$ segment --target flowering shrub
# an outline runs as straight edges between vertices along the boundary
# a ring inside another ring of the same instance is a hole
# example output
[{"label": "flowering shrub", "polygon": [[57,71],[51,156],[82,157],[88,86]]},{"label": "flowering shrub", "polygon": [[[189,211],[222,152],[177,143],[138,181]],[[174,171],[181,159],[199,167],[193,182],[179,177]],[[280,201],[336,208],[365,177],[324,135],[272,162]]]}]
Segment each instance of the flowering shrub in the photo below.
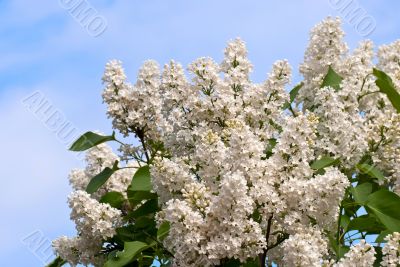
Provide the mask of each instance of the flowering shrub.
[{"label": "flowering shrub", "polygon": [[[244,43],[239,39],[231,41],[226,48],[223,62],[219,64],[208,58],[199,58],[189,65],[190,79],[186,78],[183,67],[173,60],[160,71],[156,61],[146,61],[140,70],[135,85],[128,82],[120,61],[113,60],[106,65],[103,97],[115,130],[125,137],[136,137],[137,143],[127,145],[113,134],[108,136],[88,131],[71,146],[72,151],[87,151],[85,170],[73,170],[69,177],[74,191],[69,198],[71,218],[76,224],[77,237],[60,237],[53,244],[58,257],[50,266],[60,266],[66,263],[113,267],[120,266],[150,266],[156,261],[162,266],[321,266],[399,266],[400,262],[400,133],[400,41],[379,47],[376,60],[371,41],[364,41],[352,53],[348,51],[338,19],[328,18],[313,28],[300,72],[305,79],[288,93],[285,88],[290,84],[291,68],[285,59],[274,63],[266,81],[259,84],[252,83],[249,76],[252,69]],[[116,142],[120,145],[118,157],[105,142]]]}]

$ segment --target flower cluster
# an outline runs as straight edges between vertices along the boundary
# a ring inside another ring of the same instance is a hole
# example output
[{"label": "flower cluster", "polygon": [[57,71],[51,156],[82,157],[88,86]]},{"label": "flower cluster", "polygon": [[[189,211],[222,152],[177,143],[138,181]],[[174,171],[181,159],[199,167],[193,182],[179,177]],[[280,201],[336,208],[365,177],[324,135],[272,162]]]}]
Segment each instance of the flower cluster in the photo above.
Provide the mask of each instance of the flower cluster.
[{"label": "flower cluster", "polygon": [[106,258],[101,253],[104,241],[114,236],[116,227],[122,225],[122,214],[120,210],[114,208],[107,204],[99,202],[100,198],[108,192],[120,192],[126,195],[126,188],[129,184],[134,171],[129,168],[123,169],[113,174],[108,181],[98,191],[91,195],[84,191],[92,178],[98,174],[106,167],[111,168],[115,161],[119,159],[108,145],[101,144],[90,149],[86,154],[86,168],[72,170],[69,176],[70,183],[75,191],[69,196],[69,206],[71,209],[71,218],[75,223],[78,236],[70,238],[63,236],[53,241],[53,245],[56,251],[61,257],[72,265],[83,264],[87,265],[92,264],[99,266],[103,264]]},{"label": "flower cluster", "polygon": [[382,250],[383,255],[382,266],[394,267],[400,265],[400,233],[396,232],[388,236],[384,239],[388,242],[387,243]]},{"label": "flower cluster", "polygon": [[107,204],[100,203],[86,192],[78,190],[71,194],[69,198],[69,205],[72,211],[71,214],[71,219],[75,222],[77,230],[79,234],[77,237],[69,238],[64,236],[53,241],[53,245],[58,254],[72,265],[76,265],[79,263],[87,265],[90,264],[100,265],[104,263],[105,257],[99,253],[101,252],[103,245],[103,241],[114,236],[116,227],[121,224],[121,212]]},{"label": "flower cluster", "polygon": [[[292,235],[283,243],[282,248],[283,256],[281,259],[283,266],[316,266],[320,265],[323,257],[327,252],[327,243],[322,237],[321,233],[316,229],[301,229],[296,234]],[[278,260],[275,261],[279,262]]]},{"label": "flower cluster", "polygon": [[[138,147],[120,142],[122,156],[115,155],[108,146],[101,144],[88,150],[85,169],[71,172],[70,181],[75,191],[70,197],[71,219],[75,222],[79,236],[71,239],[62,237],[53,243],[57,253],[68,262],[97,265],[104,259],[101,251],[105,242],[116,234],[116,227],[127,225],[135,214],[123,221],[124,214],[132,211],[138,205],[146,206],[144,199],[117,210],[99,201],[107,192],[117,192],[131,200],[126,190],[132,179],[134,167],[148,165],[153,192],[146,192],[158,197],[157,213],[154,217],[159,228],[167,222],[170,228],[168,236],[162,240],[162,248],[175,255],[171,262],[175,266],[206,266],[197,259],[205,259],[208,265],[221,266],[232,260],[242,264],[257,259],[285,266],[370,266],[375,260],[375,248],[365,242],[363,233],[357,242],[345,235],[349,221],[359,216],[360,201],[351,196],[350,188],[365,182],[367,175],[375,175],[366,182],[385,186],[395,192],[400,191],[400,117],[386,95],[382,94],[372,73],[374,67],[384,70],[392,77],[394,86],[400,87],[400,42],[381,47],[377,53],[378,65],[374,65],[373,43],[369,41],[363,42],[351,54],[348,50],[339,19],[327,18],[313,29],[300,71],[305,80],[293,92],[287,92],[292,70],[287,60],[280,60],[274,63],[264,83],[253,83],[250,78],[252,68],[244,42],[240,39],[231,40],[225,49],[223,61],[219,64],[210,58],[199,58],[188,66],[189,78],[185,76],[184,68],[173,60],[161,70],[155,61],[147,61],[139,71],[136,83],[128,82],[121,62],[114,60],[107,63],[103,79],[105,87],[102,97],[108,108],[107,113],[113,122],[113,127],[126,137],[132,135],[141,143]],[[111,168],[119,161],[126,161],[128,168],[120,168],[91,196],[84,191],[91,179],[105,168]],[[399,234],[395,233],[386,239],[387,244],[383,249],[383,266],[396,266],[399,262]],[[349,250],[340,260],[333,260],[332,235],[339,246]],[[364,169],[366,163],[377,166],[384,174]],[[347,208],[353,205],[356,211]],[[349,202],[342,204],[345,197]]]},{"label": "flower cluster", "polygon": [[359,243],[351,247],[350,249],[339,262],[335,263],[332,261],[328,262],[324,262],[324,266],[341,267],[355,266],[360,267],[368,267],[374,264],[375,258],[375,251],[374,247],[369,244],[364,240],[361,240]]}]

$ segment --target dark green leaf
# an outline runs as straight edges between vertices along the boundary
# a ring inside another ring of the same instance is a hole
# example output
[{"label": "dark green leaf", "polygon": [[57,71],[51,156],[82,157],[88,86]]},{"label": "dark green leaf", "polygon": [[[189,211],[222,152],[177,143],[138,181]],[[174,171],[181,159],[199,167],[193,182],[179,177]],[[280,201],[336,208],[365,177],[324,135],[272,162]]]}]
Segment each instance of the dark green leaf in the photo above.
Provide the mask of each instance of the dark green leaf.
[{"label": "dark green leaf", "polygon": [[283,109],[285,109],[289,108],[289,107],[294,101],[299,91],[304,84],[303,82],[302,82],[298,84],[290,91],[289,96],[290,94],[290,102],[285,102],[284,107],[283,105]]},{"label": "dark green leaf", "polygon": [[243,267],[258,267],[259,265],[259,261],[255,259],[251,259],[253,260],[248,260],[247,262],[243,264]]},{"label": "dark green leaf", "polygon": [[115,161],[114,165],[111,170],[111,168],[107,167],[101,172],[97,175],[92,178],[86,188],[86,193],[87,191],[90,195],[91,194],[97,191],[103,184],[107,182],[107,181],[111,176],[118,168],[117,165],[118,165],[118,161]]},{"label": "dark green leaf", "polygon": [[373,71],[374,76],[377,78],[375,82],[376,84],[379,88],[382,93],[385,93],[395,109],[396,109],[399,114],[400,112],[400,95],[397,91],[394,84],[393,83],[392,79],[384,72],[374,68]]},{"label": "dark green leaf", "polygon": [[132,180],[129,190],[134,191],[150,191],[152,188],[150,174],[149,167],[147,164],[146,166],[140,167],[136,172]]},{"label": "dark green leaf", "polygon": [[376,220],[377,219],[368,215],[362,215],[362,216],[355,218],[349,222],[349,224],[347,230],[349,231],[353,230],[357,230],[361,232],[367,232],[370,234],[377,234],[386,229],[386,227]]},{"label": "dark green leaf", "polygon": [[[144,250],[143,255],[147,257],[142,257],[138,259],[139,264],[138,267],[149,267],[158,266],[153,264],[154,262],[155,255],[152,252],[150,255],[146,255]],[[129,267],[131,267],[130,265]]]},{"label": "dark green leaf", "polygon": [[134,191],[130,190],[130,186],[127,191],[128,199],[133,206],[135,206],[142,202],[142,200],[153,199],[157,199],[157,197],[158,197],[156,193],[152,193],[148,191]]},{"label": "dark green leaf", "polygon": [[340,245],[338,246],[337,259],[341,259],[350,249],[348,246]]},{"label": "dark green leaf", "polygon": [[157,234],[157,239],[161,241],[168,235],[170,227],[170,225],[168,221],[166,221],[162,223],[158,229]]},{"label": "dark green leaf", "polygon": [[380,180],[384,181],[385,179],[385,178],[381,171],[373,166],[363,163],[365,164],[359,164],[356,166],[362,173],[367,174],[372,177],[377,179]]},{"label": "dark green leaf", "polygon": [[342,77],[335,72],[331,66],[329,66],[328,71],[326,75],[323,80],[322,85],[321,83],[321,88],[329,86],[337,91],[340,89],[340,84],[343,79]]},{"label": "dark green leaf", "polygon": [[152,199],[145,202],[145,203],[140,206],[135,210],[128,215],[129,218],[135,218],[157,212],[158,210],[158,203],[157,199]]},{"label": "dark green leaf", "polygon": [[367,199],[370,194],[371,194],[372,190],[373,187],[371,183],[363,183],[359,185],[358,185],[355,187],[351,188],[352,193],[354,198],[357,203],[363,204]]},{"label": "dark green leaf", "polygon": [[230,259],[228,260],[221,265],[224,267],[240,267],[241,265],[239,260],[235,259]]},{"label": "dark green leaf", "polygon": [[293,88],[290,92],[289,95],[290,93],[290,102],[292,103],[295,99],[300,89],[304,84],[305,83],[301,82]]},{"label": "dark green leaf", "polygon": [[328,238],[330,247],[332,248],[336,255],[338,255],[338,247],[337,240],[331,235],[333,234],[327,233],[326,233]]},{"label": "dark green leaf", "polygon": [[124,245],[124,250],[119,252],[117,252],[115,257],[110,259],[105,263],[104,267],[122,267],[134,261],[135,259],[141,252],[149,247],[149,245],[143,242],[135,241],[131,242],[125,242]]},{"label": "dark green leaf", "polygon": [[272,149],[276,146],[277,142],[278,141],[274,138],[270,138],[272,139],[268,139],[268,146],[271,152],[272,152]]},{"label": "dark green leaf", "polygon": [[268,146],[267,146],[265,151],[266,157],[267,158],[268,158],[274,153],[272,152],[277,143],[277,140],[274,138],[272,138],[268,140]]},{"label": "dark green leaf", "polygon": [[100,200],[101,203],[107,203],[111,206],[118,209],[121,208],[121,207],[125,200],[123,195],[119,192],[116,192],[112,191],[114,192],[109,192],[102,196]]},{"label": "dark green leaf", "polygon": [[152,226],[156,227],[156,224],[154,220],[154,218],[151,218],[143,216],[135,220],[135,225],[134,223],[135,230],[140,229],[148,228]]},{"label": "dark green leaf", "polygon": [[344,209],[345,213],[348,217],[353,217],[357,212],[360,206],[356,203],[350,199],[349,198],[345,198],[342,202],[342,205]]},{"label": "dark green leaf", "polygon": [[123,226],[116,229],[117,235],[117,236],[120,240],[125,242],[126,241],[131,241],[135,240],[135,236],[134,232],[135,230],[135,226],[131,224],[129,225]]},{"label": "dark green leaf", "polygon": [[115,138],[114,132],[111,136],[104,136],[88,131],[77,139],[71,146],[70,149],[72,151],[83,151],[100,144],[108,141],[112,141],[116,139]]},{"label": "dark green leaf", "polygon": [[107,256],[107,260],[111,259],[117,256],[115,255],[120,251],[116,250],[112,250],[114,251],[109,252]]},{"label": "dark green leaf", "polygon": [[345,253],[349,251],[349,247],[348,246],[338,245],[336,238],[333,237],[331,233],[327,232],[326,232],[329,242],[330,246],[335,253],[337,260],[338,260],[343,257]]},{"label": "dark green leaf", "polygon": [[383,189],[369,195],[367,200],[366,205],[385,226],[390,230],[398,232],[400,231],[400,197],[396,194],[387,190]]},{"label": "dark green leaf", "polygon": [[323,168],[334,165],[334,164],[338,163],[338,160],[331,157],[326,156],[322,156],[321,158],[315,161],[311,164],[311,168],[315,170],[323,169]]},{"label": "dark green leaf", "polygon": [[259,209],[254,209],[253,214],[251,216],[253,220],[259,223],[261,222],[262,218],[261,213],[260,215]]},{"label": "dark green leaf", "polygon": [[312,226],[313,226],[317,225],[317,223],[316,219],[312,217],[307,215],[307,216],[309,219]]},{"label": "dark green leaf", "polygon": [[341,226],[344,230],[346,232],[350,222],[350,219],[348,215],[344,214],[342,214],[340,224]]},{"label": "dark green leaf", "polygon": [[385,237],[393,232],[394,231],[389,230],[385,230],[381,232],[377,237],[375,241],[375,243],[385,243],[386,241],[385,242]]},{"label": "dark green leaf", "polygon": [[52,261],[52,262],[45,266],[48,267],[60,267],[66,264],[67,262],[60,257],[59,256]]}]

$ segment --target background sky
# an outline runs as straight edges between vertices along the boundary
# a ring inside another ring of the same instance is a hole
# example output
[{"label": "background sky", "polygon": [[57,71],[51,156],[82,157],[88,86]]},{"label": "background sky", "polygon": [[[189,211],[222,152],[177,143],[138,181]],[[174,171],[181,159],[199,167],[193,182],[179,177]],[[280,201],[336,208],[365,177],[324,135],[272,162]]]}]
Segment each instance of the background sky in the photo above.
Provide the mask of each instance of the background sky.
[{"label": "background sky", "polygon": [[[5,267],[42,266],[51,254],[48,248],[51,240],[61,235],[74,235],[74,227],[70,220],[66,199],[71,189],[66,178],[70,169],[82,166],[81,157],[67,150],[66,142],[46,119],[46,111],[33,112],[27,105],[27,97],[34,95],[41,101],[48,101],[49,112],[56,111],[69,126],[77,131],[98,130],[111,134],[111,125],[105,114],[105,107],[101,98],[102,87],[101,78],[105,62],[114,58],[122,60],[131,81],[135,80],[138,68],[147,59],[155,59],[162,65],[173,58],[185,66],[199,56],[210,56],[220,63],[227,40],[239,37],[246,41],[250,58],[255,68],[251,78],[256,82],[263,81],[275,60],[286,59],[292,64],[296,81],[300,79],[297,69],[307,44],[309,29],[328,15],[345,17],[346,13],[338,8],[345,2],[350,4],[351,8],[360,7],[376,24],[375,30],[367,36],[377,45],[391,42],[399,38],[400,30],[399,20],[400,2],[395,1],[327,0],[259,1],[213,0],[194,1],[172,0],[168,1],[156,0],[141,1],[133,0],[108,1],[104,0],[87,0],[86,4],[92,7],[107,25],[103,33],[96,37],[65,8],[66,3],[78,0],[9,0],[0,0],[0,142],[2,150],[0,160],[2,189],[0,196],[1,225],[0,230],[0,265]],[[360,40],[365,39],[365,32],[359,31],[362,26],[344,17],[343,25],[350,48],[354,48]]]}]

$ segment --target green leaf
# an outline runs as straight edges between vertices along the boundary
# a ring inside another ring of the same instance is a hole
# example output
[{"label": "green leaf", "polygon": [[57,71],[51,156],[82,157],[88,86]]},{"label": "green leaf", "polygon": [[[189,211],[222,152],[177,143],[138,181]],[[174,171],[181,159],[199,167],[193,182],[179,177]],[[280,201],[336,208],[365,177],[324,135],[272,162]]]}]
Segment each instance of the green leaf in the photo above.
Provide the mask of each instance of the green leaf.
[{"label": "green leaf", "polygon": [[326,233],[328,238],[329,244],[335,253],[337,256],[338,254],[338,247],[337,240],[333,237],[331,233]]},{"label": "green leaf", "polygon": [[301,82],[293,88],[290,92],[289,95],[290,93],[290,102],[292,103],[295,99],[299,91],[304,84],[305,83]]},{"label": "green leaf", "polygon": [[262,219],[262,217],[259,210],[258,209],[254,209],[254,210],[251,216],[252,219],[257,222],[260,223]]},{"label": "green leaf", "polygon": [[170,225],[168,221],[166,221],[162,223],[158,229],[157,234],[157,239],[161,241],[168,235],[170,229]]},{"label": "green leaf", "polygon": [[329,242],[330,245],[333,251],[335,252],[336,258],[338,260],[343,257],[345,253],[346,253],[349,251],[349,247],[348,246],[344,246],[340,244],[338,245],[336,238],[333,237],[331,233],[326,232]]},{"label": "green leaf", "polygon": [[315,170],[323,169],[323,168],[334,165],[334,164],[338,163],[338,159],[335,159],[331,157],[327,156],[322,156],[321,158],[315,161],[311,164],[311,168]]},{"label": "green leaf", "polygon": [[86,192],[90,194],[91,194],[97,191],[111,176],[118,168],[117,165],[118,165],[118,161],[115,161],[115,162],[112,168],[107,167],[101,172],[97,175],[92,178],[86,188]]},{"label": "green leaf", "polygon": [[284,107],[283,105],[283,109],[285,109],[289,108],[289,107],[294,101],[299,91],[304,84],[303,82],[302,82],[298,84],[289,92],[290,98],[290,102],[285,102]]},{"label": "green leaf", "polygon": [[345,213],[345,215],[349,217],[352,217],[356,214],[358,209],[359,209],[359,205],[351,199],[349,198],[345,198],[344,200],[343,198],[342,205],[343,206]]},{"label": "green leaf", "polygon": [[382,93],[385,93],[395,109],[396,109],[399,114],[400,112],[400,94],[398,93],[392,80],[386,73],[375,68],[373,70],[373,75],[377,78],[375,82],[376,84],[379,88]]},{"label": "green leaf", "polygon": [[60,267],[66,264],[67,262],[60,257],[59,256],[52,261],[52,262],[45,266],[48,267]]},{"label": "green leaf", "polygon": [[135,225],[134,223],[135,230],[140,229],[148,228],[154,225],[155,228],[156,226],[156,222],[155,224],[154,218],[152,218],[143,216],[141,217],[140,217],[135,220]]},{"label": "green leaf", "polygon": [[358,185],[355,187],[351,188],[351,191],[356,202],[361,204],[365,203],[365,202],[370,194],[371,194],[373,187],[371,183],[363,183],[359,185]]},{"label": "green leaf", "polygon": [[250,259],[252,260],[248,260],[245,264],[244,262],[243,267],[258,267],[259,265],[259,264],[258,260],[254,259]]},{"label": "green leaf", "polygon": [[240,261],[237,259],[229,259],[228,261],[223,263],[222,266],[225,267],[240,267],[241,265]]},{"label": "green leaf", "polygon": [[134,230],[135,232],[135,226],[131,224],[130,224],[117,228],[116,229],[117,237],[122,241],[126,242],[127,241],[134,241],[135,239],[135,235]]},{"label": "green leaf", "polygon": [[367,200],[366,205],[375,215],[381,222],[383,224],[390,230],[396,232],[400,232],[400,197],[396,194],[387,190],[383,189],[373,193],[369,195]]},{"label": "green leaf", "polygon": [[329,243],[331,247],[335,253],[337,260],[338,260],[344,256],[344,254],[348,252],[349,251],[349,247],[348,246],[338,245],[336,238],[333,237],[331,233],[327,232],[326,232],[328,239]]},{"label": "green leaf", "polygon": [[129,213],[128,216],[130,218],[137,218],[141,216],[144,216],[149,214],[154,213],[158,211],[158,200],[156,199],[151,199],[147,201],[135,210]]},{"label": "green leaf", "polygon": [[340,83],[342,82],[343,78],[335,72],[331,66],[329,66],[328,71],[326,75],[323,80],[322,85],[321,83],[321,88],[329,86],[337,91],[340,89]]},{"label": "green leaf", "polygon": [[308,215],[307,216],[309,219],[312,226],[318,225],[317,224],[317,223],[316,219]]},{"label": "green leaf", "polygon": [[148,165],[139,168],[134,175],[129,190],[134,191],[151,191],[152,187],[151,182],[149,167]]},{"label": "green leaf", "polygon": [[349,224],[347,230],[349,231],[353,230],[357,230],[361,232],[367,232],[370,234],[379,234],[381,231],[386,229],[386,227],[376,220],[377,219],[368,215],[362,215],[362,216],[355,218],[349,222]]},{"label": "green leaf", "polygon": [[344,214],[342,214],[340,224],[343,228],[345,232],[346,232],[350,222],[350,219],[348,215]]},{"label": "green leaf", "polygon": [[375,243],[386,243],[385,238],[387,235],[392,234],[393,231],[389,230],[385,230],[381,232],[377,237],[375,241]]},{"label": "green leaf", "polygon": [[124,250],[119,252],[117,252],[115,257],[108,260],[104,265],[104,267],[122,267],[134,261],[135,259],[141,252],[149,247],[149,245],[143,242],[138,241],[135,241],[131,242],[125,242],[124,245]]},{"label": "green leaf", "polygon": [[340,245],[338,248],[338,252],[337,256],[339,260],[340,259],[350,250],[350,247],[348,246]]},{"label": "green leaf", "polygon": [[270,138],[272,139],[268,139],[268,145],[265,150],[265,151],[266,158],[264,159],[270,158],[268,157],[272,156],[273,152],[272,152],[275,147],[277,143],[277,140],[274,138]]},{"label": "green leaf", "polygon": [[115,133],[114,133],[110,136],[105,136],[94,133],[90,131],[88,131],[77,139],[71,146],[70,149],[72,151],[83,151],[100,144],[108,141],[112,141],[115,140]]},{"label": "green leaf", "polygon": [[111,191],[113,192],[109,192],[102,196],[100,200],[101,203],[107,203],[111,206],[118,209],[121,208],[121,207],[125,200],[124,196],[119,192]]},{"label": "green leaf", "polygon": [[128,199],[133,206],[135,206],[141,203],[143,199],[144,200],[153,199],[157,199],[158,197],[159,196],[155,193],[154,193],[147,191],[134,191],[130,190],[130,186],[127,191],[127,193]]},{"label": "green leaf", "polygon": [[373,166],[363,163],[365,164],[359,164],[355,166],[361,171],[361,172],[379,180],[385,181],[385,178],[381,171]]}]

